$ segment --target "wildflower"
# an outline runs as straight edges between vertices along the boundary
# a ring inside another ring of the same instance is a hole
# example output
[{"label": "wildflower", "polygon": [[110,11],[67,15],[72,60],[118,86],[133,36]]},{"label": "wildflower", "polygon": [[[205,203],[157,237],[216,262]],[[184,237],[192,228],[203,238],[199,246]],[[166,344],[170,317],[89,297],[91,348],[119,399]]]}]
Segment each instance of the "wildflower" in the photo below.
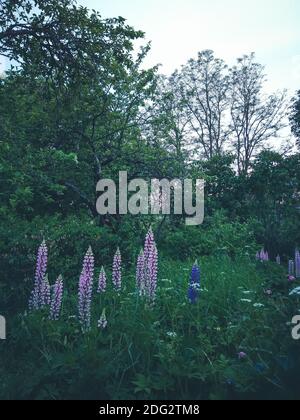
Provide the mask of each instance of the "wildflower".
[{"label": "wildflower", "polygon": [[114,287],[117,292],[120,292],[122,288],[122,272],[121,274],[122,266],[121,268],[122,263],[122,259],[120,249],[118,248],[116,253],[114,257],[113,264],[113,270],[112,279]]},{"label": "wildflower", "polygon": [[238,353],[238,356],[239,360],[243,360],[247,358],[247,354],[245,352],[242,352]]},{"label": "wildflower", "polygon": [[290,275],[288,277],[288,281],[291,282],[292,282],[296,281],[296,278],[294,276]]},{"label": "wildflower", "polygon": [[63,294],[63,281],[62,276],[59,276],[54,286],[53,287],[52,295],[50,309],[50,313],[49,318],[52,320],[57,321],[59,318],[62,304]]},{"label": "wildflower", "polygon": [[146,236],[144,250],[140,253],[137,266],[137,285],[139,289],[142,296],[145,296],[153,303],[155,300],[157,288],[158,272],[158,252],[152,228],[150,228]]},{"label": "wildflower", "polygon": [[[265,261],[269,261],[269,256],[268,252],[265,251],[265,249],[262,249],[258,255],[257,253],[257,259],[261,259],[259,260],[263,262]],[[258,256],[259,254],[259,258]]]},{"label": "wildflower", "polygon": [[106,316],[106,311],[105,308],[101,316],[101,317],[98,322],[98,328],[104,330],[107,328],[108,324],[108,322]]},{"label": "wildflower", "polygon": [[103,266],[101,269],[101,271],[99,276],[98,287],[97,294],[105,293],[106,291],[107,283],[107,279],[106,274]]},{"label": "wildflower", "polygon": [[155,243],[154,244],[151,251],[149,255],[148,266],[148,282],[147,286],[148,290],[148,295],[150,299],[152,302],[155,300],[157,287],[158,267],[158,251],[156,246]]},{"label": "wildflower", "polygon": [[141,291],[143,289],[145,280],[145,257],[143,249],[142,249],[138,257],[137,265],[136,270],[136,281],[137,289]]},{"label": "wildflower", "polygon": [[190,282],[188,292],[188,298],[191,304],[196,304],[199,297],[200,292],[201,280],[201,274],[200,269],[198,265],[198,262],[196,261],[192,269],[190,280]]},{"label": "wildflower", "polygon": [[293,260],[290,260],[289,263],[288,268],[288,272],[289,276],[294,276],[295,274],[295,264]]},{"label": "wildflower", "polygon": [[49,296],[50,288],[48,280],[46,277],[47,266],[48,260],[48,251],[47,246],[45,241],[43,241],[38,250],[35,278],[34,288],[31,295],[29,303],[29,310],[36,310],[40,309],[49,304]]},{"label": "wildflower", "polygon": [[281,257],[278,255],[276,258],[276,263],[279,265],[281,265]]},{"label": "wildflower", "polygon": [[91,317],[91,305],[93,284],[94,268],[94,258],[93,253],[91,247],[90,247],[84,259],[83,268],[80,278],[79,285],[79,319],[82,326],[83,331],[87,331],[90,329]]}]

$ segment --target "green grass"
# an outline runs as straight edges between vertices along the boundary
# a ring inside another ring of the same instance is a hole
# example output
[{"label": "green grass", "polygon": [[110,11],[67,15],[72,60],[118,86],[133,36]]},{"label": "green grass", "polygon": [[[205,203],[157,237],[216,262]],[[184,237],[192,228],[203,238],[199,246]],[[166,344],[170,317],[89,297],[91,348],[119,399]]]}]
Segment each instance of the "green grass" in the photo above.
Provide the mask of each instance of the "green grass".
[{"label": "green grass", "polygon": [[[260,264],[246,259],[233,261],[225,257],[219,259],[206,257],[199,261],[202,273],[202,288],[201,297],[197,305],[190,305],[187,299],[187,289],[192,262],[184,264],[173,261],[165,261],[160,263],[159,287],[156,305],[152,308],[135,294],[134,273],[124,273],[122,294],[118,296],[110,288],[104,296],[93,295],[93,327],[90,333],[83,335],[75,317],[77,313],[76,279],[66,281],[66,291],[61,321],[49,322],[45,313],[19,315],[9,322],[8,340],[1,343],[1,373],[0,398],[7,399],[182,399],[299,398],[300,351],[298,342],[292,340],[290,322],[300,309],[299,299],[289,297],[289,291],[293,286],[287,283],[285,272],[279,267],[272,264]],[[109,324],[105,332],[97,329],[97,322],[105,307]],[[245,352],[248,356],[240,361],[238,357],[238,352]],[[273,292],[272,296],[267,296],[264,291],[271,288]]]}]

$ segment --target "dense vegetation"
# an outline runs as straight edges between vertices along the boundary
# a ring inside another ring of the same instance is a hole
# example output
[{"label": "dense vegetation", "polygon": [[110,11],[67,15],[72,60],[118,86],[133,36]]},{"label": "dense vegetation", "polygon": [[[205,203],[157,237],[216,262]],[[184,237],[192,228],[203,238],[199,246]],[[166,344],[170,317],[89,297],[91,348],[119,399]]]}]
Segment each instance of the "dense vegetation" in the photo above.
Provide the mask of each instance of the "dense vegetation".
[{"label": "dense vegetation", "polygon": [[[200,398],[297,398],[300,371],[299,344],[291,338],[290,321],[299,311],[299,298],[288,294],[295,287],[287,279],[288,262],[300,244],[300,154],[288,144],[274,148],[289,117],[294,135],[300,138],[299,93],[290,104],[285,92],[265,96],[265,72],[253,55],[243,56],[231,69],[211,51],[204,51],[169,77],[161,76],[158,68],[144,70],[143,61],[151,46],[145,45],[136,53],[135,44],[143,39],[143,33],[129,26],[123,18],[106,20],[69,0],[3,0],[0,5],[0,55],[10,58],[13,67],[0,77],[0,273],[0,313],[8,319],[8,340],[0,342],[1,366],[0,398]],[[117,179],[121,170],[127,170],[130,178],[205,179],[205,221],[201,227],[187,227],[182,216],[144,216],[98,215],[96,209],[96,185],[100,178]],[[109,285],[106,293],[93,298],[91,331],[83,333],[77,318],[77,291],[83,256],[90,245],[94,252],[97,276],[104,265],[110,281],[113,255],[119,246],[122,255],[123,287],[119,294]],[[33,313],[28,313],[28,301],[34,282],[36,249],[45,238],[49,249],[48,276],[52,285],[61,274],[64,280],[63,309],[58,321],[50,321],[45,308]],[[136,261],[150,225],[155,234],[159,256],[158,290],[155,305],[140,299],[135,286]],[[190,273],[196,258],[201,269],[201,294],[194,306],[187,297]],[[263,247],[270,253],[270,262],[256,261],[254,254]],[[108,325],[104,330],[98,329],[97,322],[105,308]],[[277,255],[281,256],[282,267],[274,263]]]}]

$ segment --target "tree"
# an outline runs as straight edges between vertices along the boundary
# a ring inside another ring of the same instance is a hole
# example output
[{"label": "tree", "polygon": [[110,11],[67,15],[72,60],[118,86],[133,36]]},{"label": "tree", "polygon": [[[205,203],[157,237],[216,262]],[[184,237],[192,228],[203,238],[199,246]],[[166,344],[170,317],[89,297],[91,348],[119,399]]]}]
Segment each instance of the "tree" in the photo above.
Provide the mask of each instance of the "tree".
[{"label": "tree", "polygon": [[300,89],[297,93],[297,96],[293,99],[292,103],[291,108],[290,120],[293,134],[296,136],[297,141],[299,148],[300,146]]},{"label": "tree", "polygon": [[104,20],[96,11],[90,12],[87,8],[77,5],[76,0],[2,0],[0,6],[0,54],[18,63],[28,72],[37,76],[51,77],[63,83],[74,80],[75,76],[93,77],[96,69],[98,75],[101,71],[106,71],[109,65],[122,63],[126,66],[130,61],[127,51],[132,50],[132,42],[143,36],[143,32],[137,31],[125,24],[125,19],[121,18]]},{"label": "tree", "polygon": [[239,173],[248,173],[252,159],[266,144],[268,140],[279,136],[281,130],[286,126],[285,121],[286,109],[286,92],[283,92],[267,96],[263,94],[265,78],[263,66],[256,63],[254,53],[238,60],[237,65],[231,69],[230,87],[231,111],[231,125],[233,141],[233,145],[237,158],[237,162]]},{"label": "tree", "polygon": [[180,88],[182,96],[190,118],[189,122],[192,140],[195,145],[199,148],[198,155],[202,156],[207,159],[211,158],[222,153],[227,139],[228,132],[226,120],[226,112],[228,105],[228,84],[227,67],[223,60],[215,58],[213,51],[207,50],[198,54],[197,60],[191,59],[182,69],[180,76]]}]

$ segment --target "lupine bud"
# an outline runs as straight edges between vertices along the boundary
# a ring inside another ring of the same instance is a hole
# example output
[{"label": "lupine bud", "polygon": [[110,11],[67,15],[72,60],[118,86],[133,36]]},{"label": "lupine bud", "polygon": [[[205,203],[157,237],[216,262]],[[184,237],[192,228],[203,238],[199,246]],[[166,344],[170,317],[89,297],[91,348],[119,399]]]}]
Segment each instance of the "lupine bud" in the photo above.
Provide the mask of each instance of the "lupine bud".
[{"label": "lupine bud", "polygon": [[38,250],[37,260],[36,267],[34,288],[31,295],[29,302],[29,310],[38,310],[42,308],[49,303],[49,283],[46,279],[46,275],[48,259],[48,251],[47,246],[45,241],[43,241]]},{"label": "lupine bud", "polygon": [[57,321],[59,318],[61,310],[63,297],[63,279],[60,275],[53,287],[50,309],[50,317],[49,315],[50,320]]},{"label": "lupine bud", "polygon": [[196,304],[200,294],[201,276],[200,269],[197,262],[195,262],[194,266],[193,266],[191,274],[189,287],[188,292],[188,298],[191,304]]},{"label": "lupine bud", "polygon": [[296,278],[300,278],[300,253],[297,249],[295,255],[295,264]]},{"label": "lupine bud", "polygon": [[104,310],[101,317],[98,322],[98,328],[103,330],[107,328],[108,324],[108,322],[106,316],[106,311]]},{"label": "lupine bud", "polygon": [[144,289],[145,285],[145,257],[144,252],[142,249],[138,257],[136,272],[136,282],[137,290],[141,291]]},{"label": "lupine bud", "polygon": [[92,291],[93,287],[94,265],[94,258],[93,253],[91,247],[90,247],[86,255],[84,260],[82,273],[80,277],[79,286],[79,318],[82,328],[84,332],[90,330],[91,318],[91,311]]},{"label": "lupine bud", "polygon": [[99,277],[98,288],[97,293],[99,294],[104,293],[106,292],[107,284],[107,279],[105,271],[103,266],[101,269],[101,271]]},{"label": "lupine bud", "polygon": [[122,271],[121,273],[122,267],[122,260],[121,255],[119,247],[114,257],[113,266],[112,280],[114,287],[117,292],[120,292],[122,288]]}]

